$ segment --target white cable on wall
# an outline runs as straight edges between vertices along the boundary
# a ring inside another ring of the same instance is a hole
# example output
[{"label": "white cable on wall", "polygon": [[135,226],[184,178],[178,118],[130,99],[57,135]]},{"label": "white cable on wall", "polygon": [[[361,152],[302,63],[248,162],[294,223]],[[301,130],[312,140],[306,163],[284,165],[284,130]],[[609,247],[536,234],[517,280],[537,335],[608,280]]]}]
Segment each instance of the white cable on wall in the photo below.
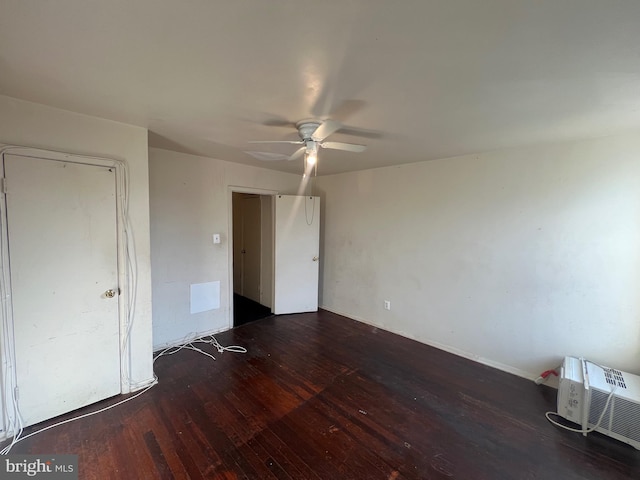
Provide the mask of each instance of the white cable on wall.
[{"label": "white cable on wall", "polygon": [[[6,265],[4,253],[8,251],[8,247],[5,243],[5,227],[0,234],[0,270],[3,280],[0,284],[0,294],[2,298],[3,336],[3,347],[5,358],[3,374],[3,413],[6,424],[6,430],[13,433],[12,442],[0,451],[0,455],[8,453],[14,445],[22,439],[28,437],[22,437],[24,426],[19,406],[18,390],[16,370],[16,356],[13,341],[13,325],[9,320],[12,316],[10,310],[10,289],[7,285],[10,281],[9,271],[10,266]],[[103,162],[107,160],[118,164],[122,171],[120,212],[123,228],[126,272],[125,277],[128,288],[127,303],[127,326],[121,347],[122,356],[121,361],[129,361],[124,358],[134,320],[137,285],[137,267],[132,224],[129,215],[129,178],[128,165],[124,162],[118,160],[82,155],[76,155],[63,152],[49,150],[43,151],[44,155],[54,153],[69,158],[95,159]],[[39,150],[21,146],[6,146],[0,149],[0,157],[2,161],[2,175],[4,179],[4,157],[7,152],[28,150],[33,151]],[[9,412],[8,407],[7,397],[11,398],[13,412]],[[6,211],[2,210],[2,219],[6,219]],[[130,363],[126,371],[130,372]],[[3,209],[7,202],[2,202]],[[153,381],[152,386],[157,382]]]},{"label": "white cable on wall", "polygon": [[[4,231],[0,232],[0,270],[3,280],[0,284],[0,292],[2,303],[3,323],[2,340],[4,353],[10,358],[10,362],[4,362],[3,379],[5,383],[3,393],[3,413],[7,423],[7,430],[14,433],[10,443],[0,450],[0,455],[7,455],[15,445],[23,440],[55,427],[80,419],[101,413],[138,397],[145,393],[157,383],[159,378],[154,374],[152,383],[136,394],[104,408],[56,423],[23,436],[24,426],[19,406],[17,378],[15,370],[16,358],[13,346],[13,329],[9,322],[10,314],[9,302],[10,290],[7,285],[9,277],[9,268],[6,264],[4,254],[6,250]],[[129,171],[126,162],[90,156],[69,154],[64,152],[48,151],[56,154],[87,159],[112,160],[120,165],[122,173],[121,187],[122,197],[120,214],[122,219],[126,270],[125,275],[127,286],[127,316],[126,330],[121,342],[121,362],[127,362],[127,371],[131,372],[130,355],[126,354],[135,317],[135,308],[137,296],[137,260],[133,227],[129,214]],[[183,349],[193,350],[215,360],[213,355],[195,346],[197,342],[211,345],[220,353],[227,351],[237,353],[247,353],[246,348],[239,346],[222,346],[213,335],[198,337],[193,333],[183,344],[165,349],[153,357],[153,364],[161,356],[176,353]],[[12,150],[35,149],[19,146],[9,146],[0,149],[3,170],[5,153]],[[13,415],[8,411],[6,398],[10,396],[13,407]],[[7,218],[3,210],[1,218]]]},{"label": "white cable on wall", "polygon": [[[2,228],[0,235],[0,270],[2,277],[0,292],[2,296],[2,316],[3,326],[2,330],[3,342],[4,367],[2,380],[3,384],[2,398],[3,402],[3,419],[5,423],[6,431],[11,431],[14,435],[9,448],[13,447],[23,430],[23,422],[19,407],[16,368],[16,357],[13,341],[13,323],[8,321],[11,316],[9,299],[11,295],[10,284],[9,266],[5,264],[5,252],[8,252],[8,246],[4,243],[7,239],[5,237],[6,228]],[[0,149],[0,158],[2,162],[2,177],[5,178],[4,165],[4,156],[6,152],[20,147],[8,146]],[[6,203],[2,202],[3,209],[2,214],[2,224],[6,219]],[[11,413],[7,407],[10,403],[14,409]]]},{"label": "white cable on wall", "polygon": [[[305,206],[305,219],[308,226],[311,226],[313,223],[315,214],[316,198],[317,197],[309,196],[310,197],[305,196],[304,198]],[[311,217],[309,220],[309,217],[307,205],[307,200],[312,200],[312,204]]]},{"label": "white cable on wall", "polygon": [[[135,247],[135,239],[132,224],[129,213],[129,190],[130,186],[128,165],[123,162],[122,167],[123,198],[120,204],[122,210],[123,228],[126,270],[125,273],[127,288],[126,297],[128,307],[127,312],[127,322],[125,334],[122,339],[121,348],[121,361],[126,363],[128,372],[131,373],[131,355],[125,356],[128,349],[131,332],[134,323],[137,294],[137,257]],[[131,384],[131,379],[129,375],[129,378],[124,380]]]}]

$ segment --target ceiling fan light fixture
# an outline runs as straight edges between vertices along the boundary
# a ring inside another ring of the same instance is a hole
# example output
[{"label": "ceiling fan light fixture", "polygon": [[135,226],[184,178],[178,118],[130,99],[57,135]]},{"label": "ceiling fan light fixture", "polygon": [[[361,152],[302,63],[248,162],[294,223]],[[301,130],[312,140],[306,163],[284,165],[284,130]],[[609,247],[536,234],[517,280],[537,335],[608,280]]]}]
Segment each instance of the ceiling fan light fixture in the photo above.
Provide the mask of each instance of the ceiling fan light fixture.
[{"label": "ceiling fan light fixture", "polygon": [[317,166],[318,144],[317,142],[310,140],[306,140],[305,145],[304,166],[303,177],[305,178],[309,177],[313,175],[317,172]]},{"label": "ceiling fan light fixture", "polygon": [[317,161],[317,153],[313,152],[307,154],[307,164],[310,165],[315,165]]},{"label": "ceiling fan light fixture", "polygon": [[306,161],[307,165],[315,165],[317,161],[318,148],[318,144],[314,141],[306,141]]}]

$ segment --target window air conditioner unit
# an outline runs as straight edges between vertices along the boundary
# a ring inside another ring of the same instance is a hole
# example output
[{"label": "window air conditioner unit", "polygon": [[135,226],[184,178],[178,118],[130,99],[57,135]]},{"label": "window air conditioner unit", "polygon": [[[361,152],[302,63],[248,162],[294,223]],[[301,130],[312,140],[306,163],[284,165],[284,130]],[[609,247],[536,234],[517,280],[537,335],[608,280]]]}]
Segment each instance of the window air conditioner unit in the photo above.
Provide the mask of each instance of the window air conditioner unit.
[{"label": "window air conditioner unit", "polygon": [[640,451],[640,376],[635,375],[595,364],[586,360],[572,357],[565,357],[561,369],[557,402],[557,411],[558,415],[581,426],[581,431],[585,436],[591,431],[596,431],[631,445]]}]

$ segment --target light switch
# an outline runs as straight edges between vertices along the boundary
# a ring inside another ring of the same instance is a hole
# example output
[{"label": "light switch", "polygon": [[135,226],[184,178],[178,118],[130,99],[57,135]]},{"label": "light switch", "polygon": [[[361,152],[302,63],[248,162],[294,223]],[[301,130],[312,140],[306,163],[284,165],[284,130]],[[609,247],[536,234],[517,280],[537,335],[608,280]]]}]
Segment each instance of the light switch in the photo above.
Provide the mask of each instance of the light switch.
[{"label": "light switch", "polygon": [[213,234],[213,243],[215,244],[219,244],[221,243],[221,239],[220,234]]}]

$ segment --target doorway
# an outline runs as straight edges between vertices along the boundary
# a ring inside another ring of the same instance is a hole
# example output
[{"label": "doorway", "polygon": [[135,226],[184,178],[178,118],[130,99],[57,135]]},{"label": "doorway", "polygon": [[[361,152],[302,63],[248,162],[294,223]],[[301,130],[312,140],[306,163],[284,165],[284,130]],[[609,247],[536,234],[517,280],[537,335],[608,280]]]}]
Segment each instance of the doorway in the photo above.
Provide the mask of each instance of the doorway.
[{"label": "doorway", "polygon": [[232,192],[233,279],[233,327],[239,326],[272,315],[273,288],[273,216],[272,212],[273,196],[252,193]]}]

